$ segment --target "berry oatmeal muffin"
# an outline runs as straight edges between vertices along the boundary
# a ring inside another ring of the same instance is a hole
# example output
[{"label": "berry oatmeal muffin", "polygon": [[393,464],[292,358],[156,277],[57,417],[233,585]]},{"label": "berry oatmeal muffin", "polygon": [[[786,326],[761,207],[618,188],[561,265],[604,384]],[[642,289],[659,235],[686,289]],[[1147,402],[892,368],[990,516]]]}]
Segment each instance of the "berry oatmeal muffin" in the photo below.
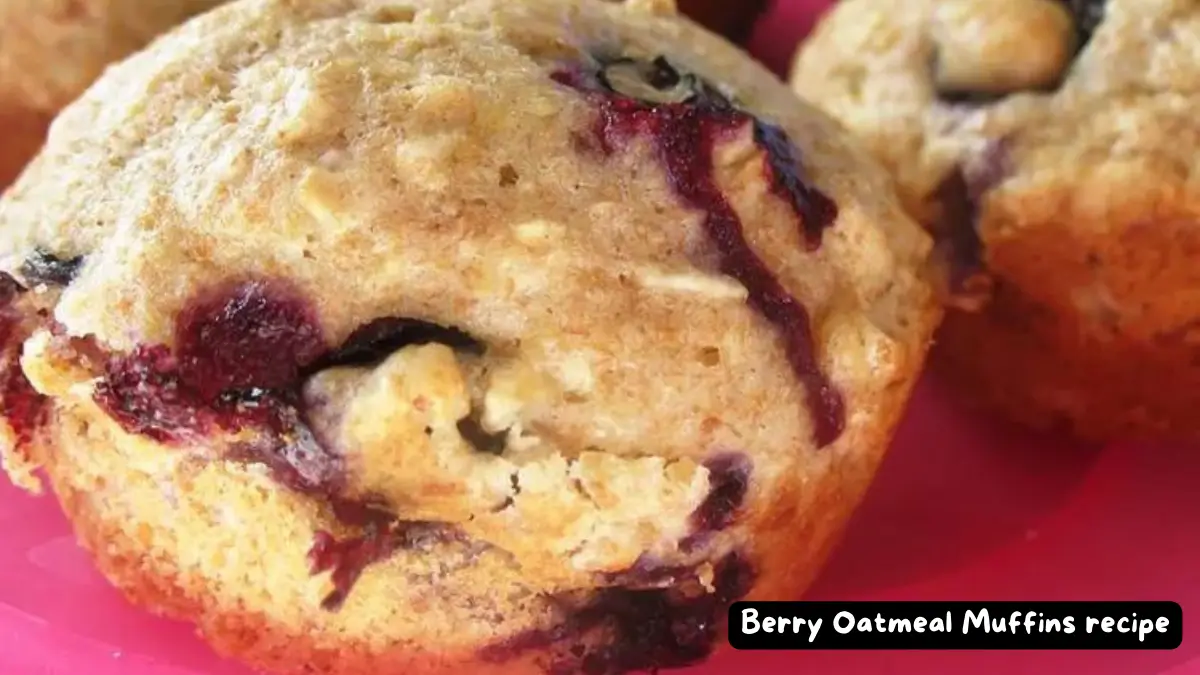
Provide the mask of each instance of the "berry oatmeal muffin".
[{"label": "berry oatmeal muffin", "polygon": [[191,16],[219,4],[220,0],[0,0],[0,129],[0,188],[8,184],[35,153],[42,142],[48,125],[58,111],[82,93],[108,65],[143,47],[155,36]]},{"label": "berry oatmeal muffin", "polygon": [[1193,111],[1200,100],[1200,4],[1194,0],[924,0],[905,4],[903,12],[883,0],[846,0],[833,9],[799,53],[793,76],[795,90],[836,117],[893,172],[906,207],[935,234],[949,299],[959,310],[948,314],[934,362],[970,396],[1011,418],[1036,427],[1069,430],[1086,439],[1200,437],[1200,226],[1200,178],[1194,161],[1200,138]]},{"label": "berry oatmeal muffin", "polygon": [[221,651],[281,673],[619,673],[692,664],[711,653],[728,604],[738,598],[792,598],[807,587],[874,473],[913,384],[941,310],[929,274],[932,239],[904,214],[879,167],[842,139],[833,121],[798,104],[788,88],[730,45],[675,15],[669,3],[542,0],[243,0],[196,19],[113,70],[61,115],[44,149],[0,203],[5,461],[13,479],[37,491],[41,468],[84,543],[107,576],[138,604],[194,622]]}]

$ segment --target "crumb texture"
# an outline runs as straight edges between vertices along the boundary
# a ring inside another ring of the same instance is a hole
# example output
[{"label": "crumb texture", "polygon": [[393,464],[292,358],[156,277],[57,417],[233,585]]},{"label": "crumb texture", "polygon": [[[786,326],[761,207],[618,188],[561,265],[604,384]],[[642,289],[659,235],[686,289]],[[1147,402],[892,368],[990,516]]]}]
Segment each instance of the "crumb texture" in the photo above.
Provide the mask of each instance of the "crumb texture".
[{"label": "crumb texture", "polygon": [[1193,257],[1200,248],[1200,178],[1193,158],[1200,141],[1189,112],[1200,102],[1197,51],[1200,40],[1200,5],[1190,0],[1016,0],[1000,3],[965,0],[920,0],[899,11],[880,0],[848,0],[829,13],[796,57],[793,88],[841,121],[893,174],[907,209],[937,237],[947,301],[964,310],[949,315],[937,362],[976,397],[1014,419],[1039,427],[1067,429],[1091,439],[1200,437],[1194,410],[1200,369],[1194,333],[1200,310],[1200,276]]},{"label": "crumb texture", "polygon": [[843,139],[837,127],[736,49],[658,5],[551,0],[240,0],[191,21],[109,72],[56,122],[44,151],[0,202],[1,374],[19,385],[0,425],[6,467],[29,486],[39,466],[106,574],[137,602],[195,622],[219,649],[280,672],[356,675],[390,667],[413,673],[617,673],[690,665],[712,653],[727,604],[743,596],[791,597],[808,585],[873,474],[917,374],[939,312],[926,271],[933,243],[898,205],[881,169]]}]

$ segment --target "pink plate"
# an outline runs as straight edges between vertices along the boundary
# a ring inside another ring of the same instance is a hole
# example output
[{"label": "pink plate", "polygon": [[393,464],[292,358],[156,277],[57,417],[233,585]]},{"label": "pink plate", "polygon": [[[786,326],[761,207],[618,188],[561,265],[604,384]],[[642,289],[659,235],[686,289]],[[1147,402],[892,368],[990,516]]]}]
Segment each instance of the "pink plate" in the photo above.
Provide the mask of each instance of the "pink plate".
[{"label": "pink plate", "polygon": [[[1188,609],[1200,607],[1200,450],[1178,447],[1115,446],[1100,450],[1013,431],[959,407],[948,392],[926,378],[878,480],[811,598],[850,600],[1175,600]],[[0,526],[6,546],[0,547],[0,675],[251,675],[249,670],[220,660],[183,625],[155,619],[127,605],[92,569],[51,500],[32,500],[0,481]],[[1182,648],[1171,652],[901,652],[723,653],[693,675],[722,675],[745,672],[871,674],[915,672],[925,675],[995,674],[1200,675],[1200,641],[1186,634]],[[823,2],[795,0],[781,3],[760,27],[755,53],[776,70],[783,70],[795,43]]]}]

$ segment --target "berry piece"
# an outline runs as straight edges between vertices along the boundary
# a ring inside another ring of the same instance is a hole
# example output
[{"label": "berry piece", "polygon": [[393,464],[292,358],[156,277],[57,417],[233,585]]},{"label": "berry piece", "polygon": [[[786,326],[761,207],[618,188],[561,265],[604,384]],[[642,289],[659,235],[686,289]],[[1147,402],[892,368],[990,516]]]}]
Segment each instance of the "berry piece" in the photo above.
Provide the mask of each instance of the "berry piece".
[{"label": "berry piece", "polygon": [[70,258],[61,258],[39,247],[23,263],[20,270],[21,274],[29,284],[34,285],[44,284],[50,286],[67,286],[73,281],[83,263],[83,256],[77,256]]}]

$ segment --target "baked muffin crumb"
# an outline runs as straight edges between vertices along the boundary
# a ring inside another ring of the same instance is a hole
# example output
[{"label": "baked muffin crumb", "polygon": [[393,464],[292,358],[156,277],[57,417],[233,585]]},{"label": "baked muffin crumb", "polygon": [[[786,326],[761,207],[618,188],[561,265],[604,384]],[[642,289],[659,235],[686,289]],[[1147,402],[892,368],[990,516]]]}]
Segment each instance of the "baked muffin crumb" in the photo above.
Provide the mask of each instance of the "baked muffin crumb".
[{"label": "baked muffin crumb", "polygon": [[694,664],[713,652],[727,605],[740,597],[793,597],[811,581],[876,468],[918,372],[939,313],[927,275],[932,242],[897,206],[882,171],[739,50],[685,21],[599,1],[240,0],[188,24],[108,74],[56,124],[46,149],[0,203],[0,268],[24,284],[23,262],[38,250],[81,262],[49,296],[49,314],[8,345],[24,351],[21,368],[50,410],[30,461],[44,468],[61,503],[105,574],[139,604],[194,621],[217,648],[272,671],[347,675],[385,670],[422,673],[623,672]]}]

